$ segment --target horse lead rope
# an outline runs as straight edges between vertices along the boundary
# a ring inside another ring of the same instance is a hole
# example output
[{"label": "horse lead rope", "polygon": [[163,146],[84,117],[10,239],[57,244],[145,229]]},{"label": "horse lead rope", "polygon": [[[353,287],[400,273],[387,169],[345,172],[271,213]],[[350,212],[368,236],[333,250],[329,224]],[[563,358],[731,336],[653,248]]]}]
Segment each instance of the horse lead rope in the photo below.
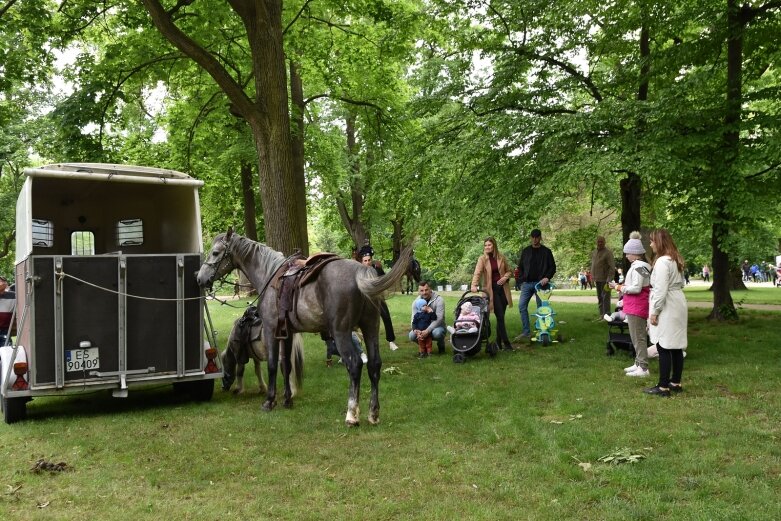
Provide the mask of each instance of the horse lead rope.
[{"label": "horse lead rope", "polygon": [[101,286],[90,282],[67,273],[61,270],[54,273],[61,280],[66,277],[70,278],[92,287],[114,294],[138,299],[154,301],[182,301],[199,300],[207,298],[206,296],[192,297],[188,297],[180,299],[176,298],[159,298],[136,295],[122,292]]}]

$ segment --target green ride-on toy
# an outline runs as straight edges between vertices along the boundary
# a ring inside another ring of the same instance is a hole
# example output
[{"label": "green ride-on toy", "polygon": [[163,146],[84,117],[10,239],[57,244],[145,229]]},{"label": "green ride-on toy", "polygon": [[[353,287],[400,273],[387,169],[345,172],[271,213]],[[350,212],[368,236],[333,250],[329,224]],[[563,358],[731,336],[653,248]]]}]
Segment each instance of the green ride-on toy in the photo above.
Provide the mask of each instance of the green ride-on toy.
[{"label": "green ride-on toy", "polygon": [[549,301],[555,285],[549,282],[543,289],[538,282],[535,286],[535,290],[540,297],[542,302],[534,314],[536,318],[534,324],[535,330],[530,342],[538,342],[545,346],[547,346],[554,342],[563,342],[563,336],[558,330],[555,319],[556,313],[551,306]]}]

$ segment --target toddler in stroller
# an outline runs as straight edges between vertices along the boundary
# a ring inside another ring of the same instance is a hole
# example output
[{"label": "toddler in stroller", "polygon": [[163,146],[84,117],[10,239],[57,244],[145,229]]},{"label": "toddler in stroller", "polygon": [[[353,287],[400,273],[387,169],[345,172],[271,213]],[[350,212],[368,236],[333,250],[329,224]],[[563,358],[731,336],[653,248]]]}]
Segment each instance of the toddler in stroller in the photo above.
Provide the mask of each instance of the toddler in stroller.
[{"label": "toddler in stroller", "polygon": [[467,301],[462,304],[460,313],[455,322],[455,327],[447,326],[448,331],[452,334],[457,333],[474,333],[478,331],[478,326],[480,322],[480,316],[475,311],[471,302]]},{"label": "toddler in stroller", "polygon": [[619,293],[619,298],[616,307],[616,311],[611,314],[607,314],[603,315],[603,319],[608,322],[628,322],[626,314],[623,310],[623,293]]}]

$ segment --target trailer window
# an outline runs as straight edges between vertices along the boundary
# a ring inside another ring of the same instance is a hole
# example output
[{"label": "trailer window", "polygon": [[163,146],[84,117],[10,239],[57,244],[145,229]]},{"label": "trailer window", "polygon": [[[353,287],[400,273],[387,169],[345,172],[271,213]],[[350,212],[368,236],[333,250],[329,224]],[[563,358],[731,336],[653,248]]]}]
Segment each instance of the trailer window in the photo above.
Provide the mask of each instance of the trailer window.
[{"label": "trailer window", "polygon": [[118,221],[117,225],[117,246],[128,246],[143,245],[143,223],[141,219],[126,219]]},{"label": "trailer window", "polygon": [[32,219],[32,240],[33,246],[40,247],[53,247],[53,224],[51,221],[39,219]]},{"label": "trailer window", "polygon": [[75,231],[71,233],[71,254],[80,256],[87,255],[94,255],[95,252],[94,247],[94,234],[89,231]]}]

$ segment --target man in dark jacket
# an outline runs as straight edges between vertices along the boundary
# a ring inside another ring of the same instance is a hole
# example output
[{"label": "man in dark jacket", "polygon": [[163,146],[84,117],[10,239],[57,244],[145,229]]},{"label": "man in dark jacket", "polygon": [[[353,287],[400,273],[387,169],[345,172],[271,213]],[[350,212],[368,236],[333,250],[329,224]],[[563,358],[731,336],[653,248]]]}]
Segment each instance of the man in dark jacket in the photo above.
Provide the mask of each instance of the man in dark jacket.
[{"label": "man in dark jacket", "polygon": [[522,333],[516,340],[531,337],[528,307],[532,294],[536,297],[537,307],[542,304],[534,286],[539,283],[541,288],[545,287],[556,272],[556,264],[551,250],[541,244],[541,233],[540,229],[533,229],[530,235],[531,244],[522,250],[518,262],[518,270],[521,283],[521,294],[519,308],[522,325]]}]

